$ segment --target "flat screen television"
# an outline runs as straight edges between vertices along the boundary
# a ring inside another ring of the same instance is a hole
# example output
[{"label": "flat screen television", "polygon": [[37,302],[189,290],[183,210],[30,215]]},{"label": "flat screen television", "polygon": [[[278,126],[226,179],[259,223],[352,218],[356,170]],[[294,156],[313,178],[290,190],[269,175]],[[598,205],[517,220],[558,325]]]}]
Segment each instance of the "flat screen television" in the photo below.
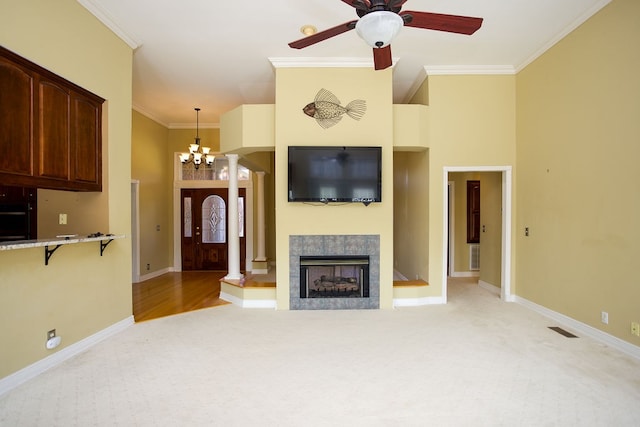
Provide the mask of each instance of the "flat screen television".
[{"label": "flat screen television", "polygon": [[288,146],[288,202],[358,202],[367,205],[373,202],[381,202],[381,147],[343,146]]}]

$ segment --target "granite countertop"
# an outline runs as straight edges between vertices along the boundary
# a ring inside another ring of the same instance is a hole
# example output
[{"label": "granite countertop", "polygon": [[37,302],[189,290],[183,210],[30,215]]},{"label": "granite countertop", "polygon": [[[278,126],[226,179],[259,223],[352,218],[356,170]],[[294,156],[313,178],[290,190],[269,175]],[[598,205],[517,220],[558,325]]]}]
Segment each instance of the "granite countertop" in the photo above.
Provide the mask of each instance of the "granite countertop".
[{"label": "granite countertop", "polygon": [[126,236],[124,235],[107,234],[98,236],[92,235],[87,236],[73,235],[61,235],[54,238],[31,240],[20,240],[16,241],[0,242],[0,251],[50,246],[55,245],[61,245],[110,240],[123,238]]}]

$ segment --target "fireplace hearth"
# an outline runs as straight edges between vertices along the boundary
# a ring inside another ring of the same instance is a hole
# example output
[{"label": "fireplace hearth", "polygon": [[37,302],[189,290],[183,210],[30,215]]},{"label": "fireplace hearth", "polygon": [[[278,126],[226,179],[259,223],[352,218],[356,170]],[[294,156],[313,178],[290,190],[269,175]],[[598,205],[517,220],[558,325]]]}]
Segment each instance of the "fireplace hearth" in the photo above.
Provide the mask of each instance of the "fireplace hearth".
[{"label": "fireplace hearth", "polygon": [[311,256],[309,257],[300,257],[300,298],[369,298],[369,256]]}]

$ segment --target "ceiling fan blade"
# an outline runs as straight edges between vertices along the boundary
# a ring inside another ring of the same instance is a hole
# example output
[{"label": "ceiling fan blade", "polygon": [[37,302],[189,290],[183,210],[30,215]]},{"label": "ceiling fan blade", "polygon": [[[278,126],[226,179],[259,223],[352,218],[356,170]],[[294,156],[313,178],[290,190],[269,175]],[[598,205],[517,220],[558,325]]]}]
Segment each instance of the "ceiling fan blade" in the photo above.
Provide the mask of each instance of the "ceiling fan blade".
[{"label": "ceiling fan blade", "polygon": [[303,38],[290,43],[288,44],[292,48],[301,49],[325,40],[343,33],[354,29],[356,24],[357,20],[353,20],[339,25],[331,28]]},{"label": "ceiling fan blade", "polygon": [[390,44],[382,48],[373,48],[374,68],[376,70],[381,70],[390,67],[392,64],[392,58]]},{"label": "ceiling fan blade", "polygon": [[370,10],[372,5],[370,1],[371,0],[341,0],[345,3],[351,6],[356,9],[356,12],[359,17],[361,17],[368,13]]},{"label": "ceiling fan blade", "polygon": [[398,14],[405,20],[405,26],[442,31],[470,35],[479,29],[484,19],[482,18],[433,13],[414,11],[403,11]]},{"label": "ceiling fan blade", "polygon": [[345,3],[355,8],[360,8],[363,6],[367,8],[368,8],[372,5],[371,4],[369,0],[341,0]]},{"label": "ceiling fan blade", "polygon": [[407,0],[388,0],[387,4],[389,8],[389,10],[394,12],[397,13],[401,10],[401,8]]}]

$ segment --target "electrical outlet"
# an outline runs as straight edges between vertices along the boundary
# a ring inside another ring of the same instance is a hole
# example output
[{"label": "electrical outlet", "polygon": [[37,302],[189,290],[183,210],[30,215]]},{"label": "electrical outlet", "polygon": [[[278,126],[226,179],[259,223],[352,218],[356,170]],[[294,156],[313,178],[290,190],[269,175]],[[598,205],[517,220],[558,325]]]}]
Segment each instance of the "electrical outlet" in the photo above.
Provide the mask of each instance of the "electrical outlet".
[{"label": "electrical outlet", "polygon": [[63,213],[62,213],[60,214],[59,215],[59,225],[66,225],[67,223],[67,214]]},{"label": "electrical outlet", "polygon": [[640,323],[636,322],[632,322],[631,325],[631,332],[632,334],[640,337]]},{"label": "electrical outlet", "polygon": [[150,269],[150,264],[146,264],[146,270],[149,271]]},{"label": "electrical outlet", "polygon": [[61,341],[61,337],[57,336],[56,334],[56,330],[54,329],[47,332],[47,338],[45,346],[48,350],[50,350],[54,349],[60,345]]},{"label": "electrical outlet", "polygon": [[602,311],[601,314],[601,322],[604,324],[608,324],[608,313],[604,311]]}]

